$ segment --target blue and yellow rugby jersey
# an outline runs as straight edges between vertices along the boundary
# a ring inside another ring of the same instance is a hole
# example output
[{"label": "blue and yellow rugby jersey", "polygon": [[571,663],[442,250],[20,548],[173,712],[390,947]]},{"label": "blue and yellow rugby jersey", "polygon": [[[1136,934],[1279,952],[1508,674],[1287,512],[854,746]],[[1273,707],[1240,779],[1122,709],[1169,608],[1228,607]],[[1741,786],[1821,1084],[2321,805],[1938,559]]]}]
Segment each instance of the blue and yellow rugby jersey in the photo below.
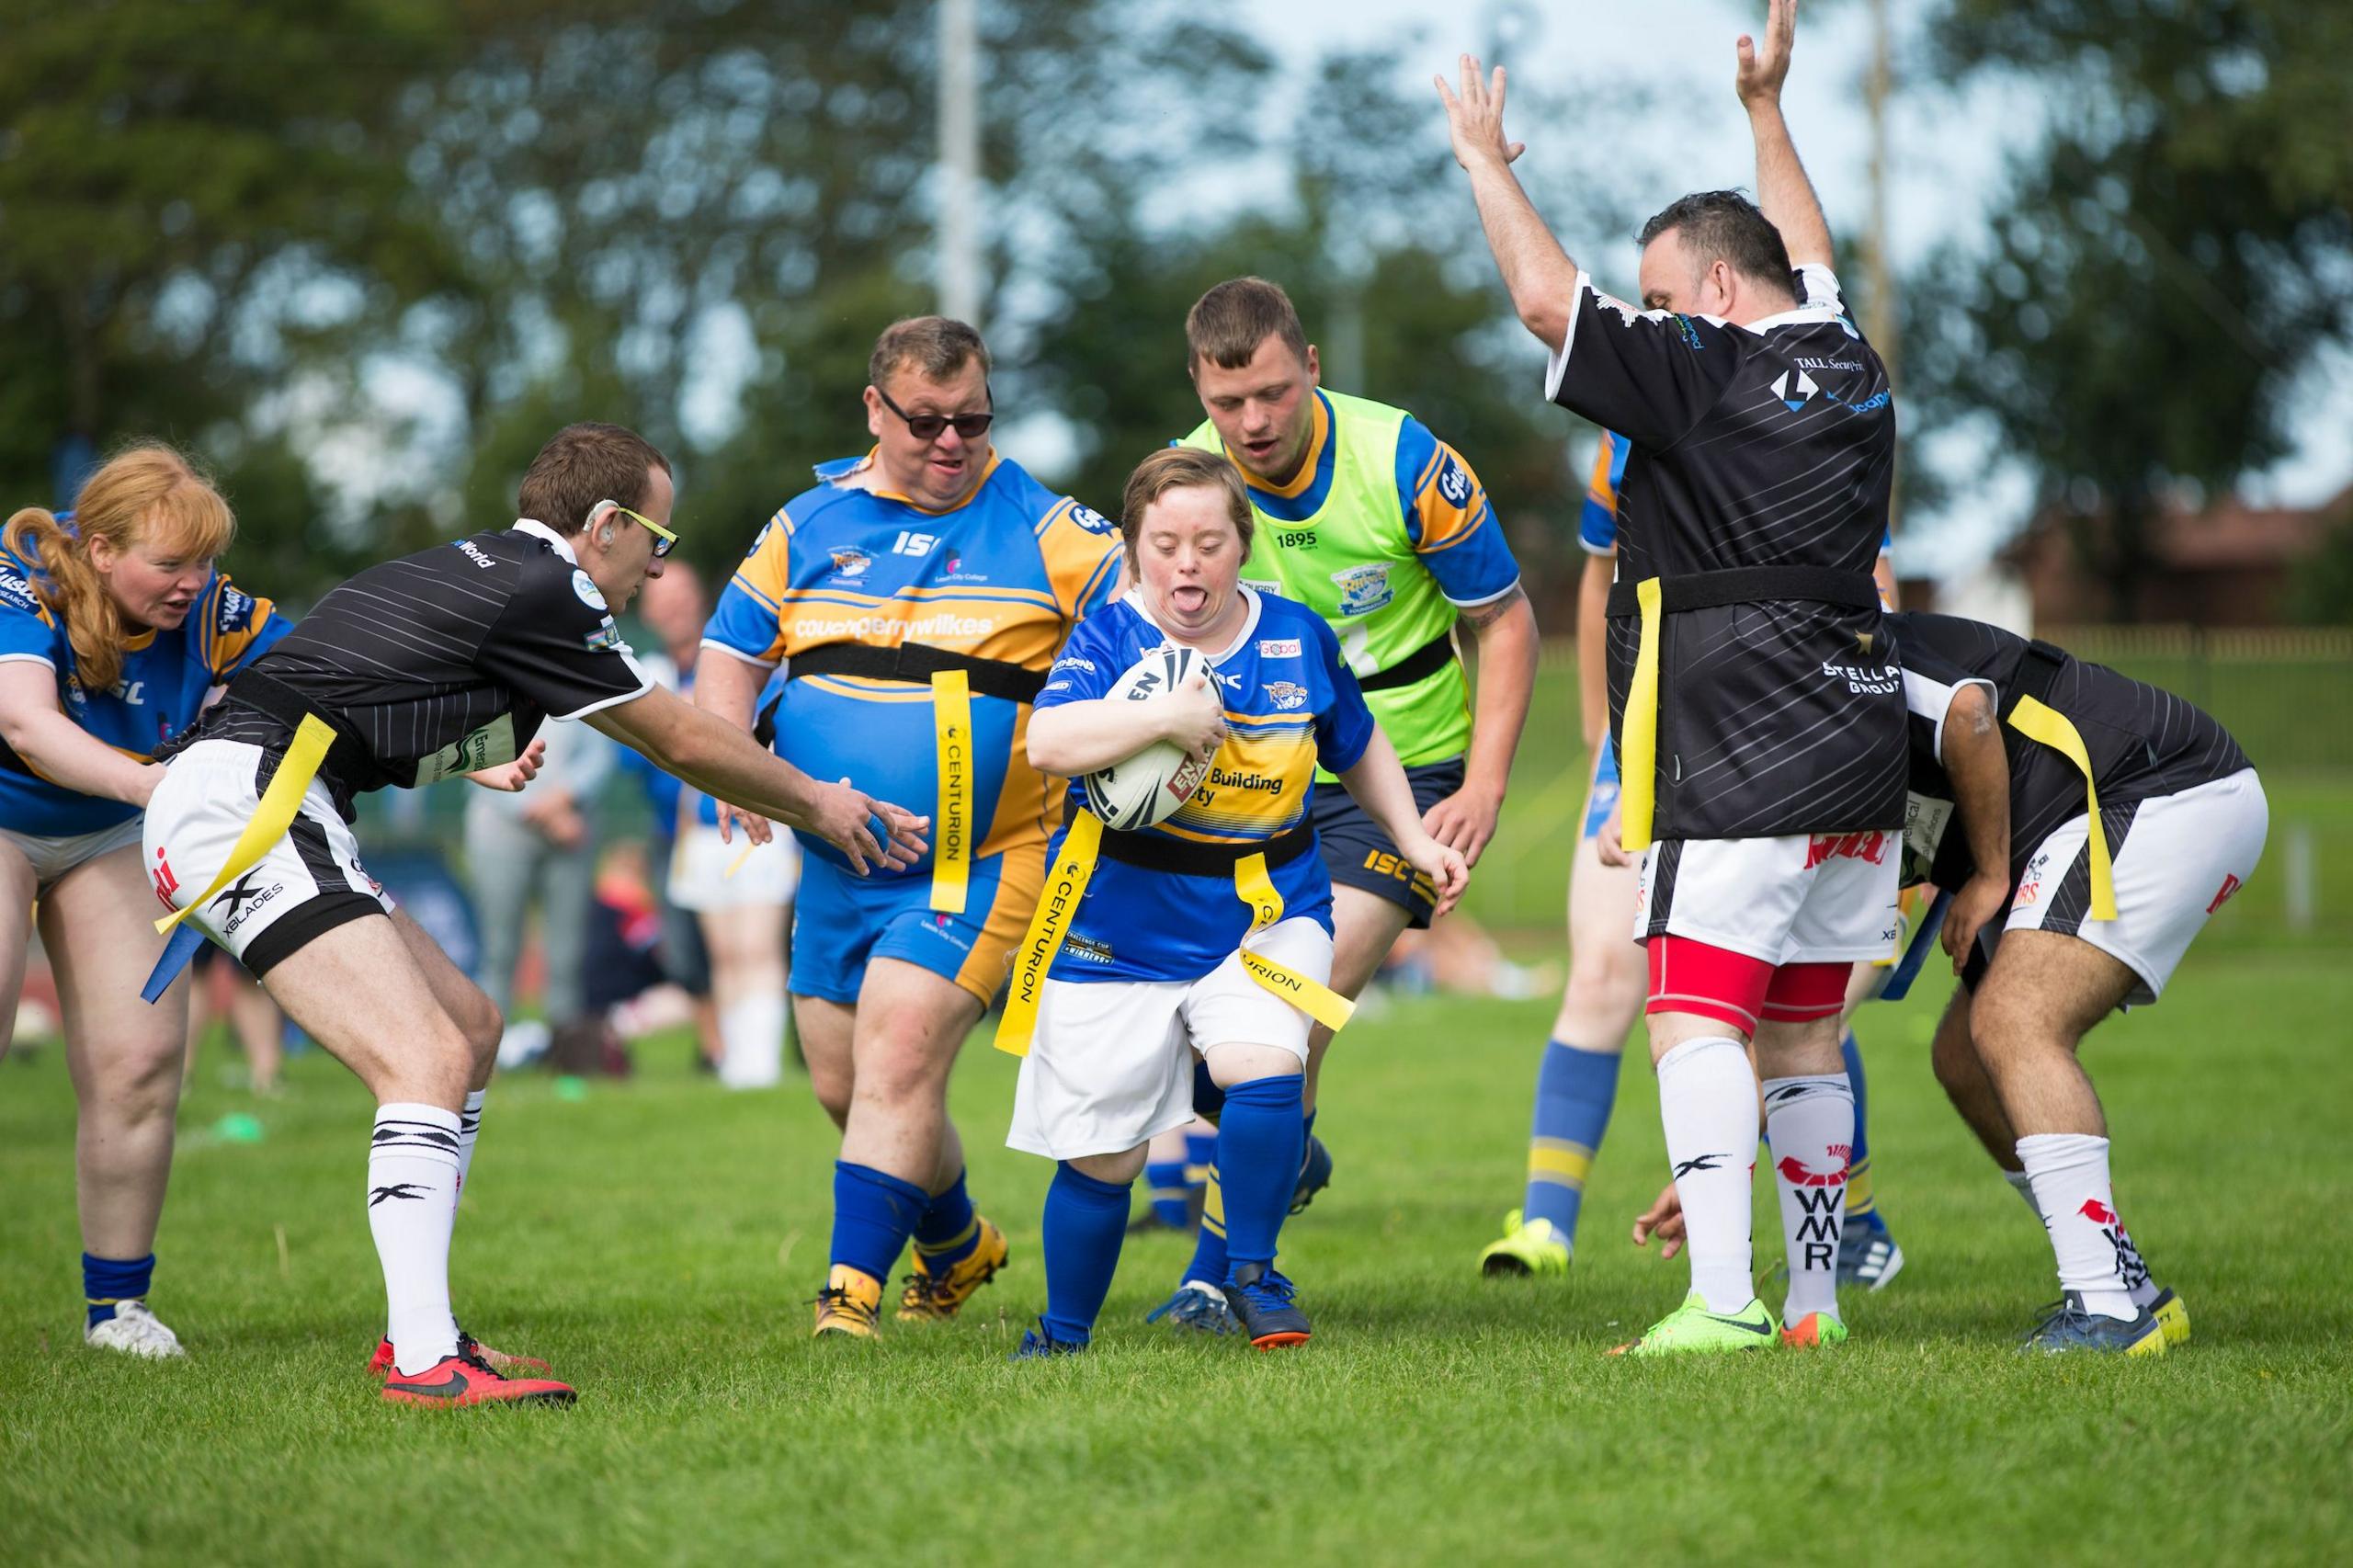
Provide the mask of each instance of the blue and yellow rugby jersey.
[{"label": "blue and yellow rugby jersey", "polygon": [[[290,627],[267,600],[249,595],[216,571],[177,630],[145,632],[130,642],[119,682],[109,692],[87,692],[77,678],[67,629],[39,592],[40,574],[12,552],[0,548],[0,661],[45,664],[56,672],[62,710],[97,740],[142,761],[197,718],[209,687],[222,683],[283,637]],[[83,795],[37,777],[12,753],[0,760],[0,826],[34,836],[67,836],[102,830],[140,815],[138,808],[115,801]]]},{"label": "blue and yellow rugby jersey", "polygon": [[[756,539],[706,627],[705,645],[767,668],[824,644],[850,642],[890,647],[908,642],[1045,672],[1074,622],[1107,603],[1119,577],[1118,528],[1101,515],[1044,487],[1016,464],[992,452],[983,480],[967,502],[944,513],[927,510],[906,497],[859,484],[871,474],[872,455],[820,465],[820,483],[780,508]],[[908,683],[823,674],[788,680],[777,713],[776,753],[821,780],[848,778],[858,790],[926,815],[934,814],[938,785],[931,691]],[[1027,710],[1020,703],[975,692],[971,699],[975,762],[972,793],[977,858],[1042,842],[1060,820],[1060,799],[1026,758]],[[830,845],[803,834],[804,849],[836,868],[847,863]],[[929,855],[911,871],[929,876]]]},{"label": "blue and yellow rugby jersey", "polygon": [[[1329,624],[1302,605],[1245,587],[1252,614],[1233,645],[1211,662],[1222,692],[1229,733],[1199,790],[1172,818],[1142,832],[1194,842],[1253,844],[1270,840],[1307,821],[1317,766],[1342,772],[1358,762],[1374,732],[1374,720]],[[1057,981],[1191,981],[1205,975],[1234,951],[1251,926],[1252,911],[1237,895],[1232,873],[1208,877],[1152,869],[1101,858],[1049,975]],[[1169,642],[1131,595],[1077,627],[1037,701],[1040,709],[1104,697],[1135,661]],[[1332,929],[1330,881],[1321,856],[1312,849],[1269,869],[1286,917],[1307,916]],[[1086,811],[1082,785],[1070,783],[1069,811]]]}]

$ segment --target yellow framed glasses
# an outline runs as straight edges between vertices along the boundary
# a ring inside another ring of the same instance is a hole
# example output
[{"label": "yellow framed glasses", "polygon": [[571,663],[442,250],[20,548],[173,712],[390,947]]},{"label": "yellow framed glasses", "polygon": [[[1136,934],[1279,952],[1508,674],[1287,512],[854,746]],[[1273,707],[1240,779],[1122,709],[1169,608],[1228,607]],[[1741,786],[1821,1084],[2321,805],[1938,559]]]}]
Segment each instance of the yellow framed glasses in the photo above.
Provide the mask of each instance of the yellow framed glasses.
[{"label": "yellow framed glasses", "polygon": [[600,507],[610,507],[640,523],[657,537],[652,553],[655,559],[666,557],[675,548],[678,540],[678,534],[614,500],[607,499],[597,504]]}]

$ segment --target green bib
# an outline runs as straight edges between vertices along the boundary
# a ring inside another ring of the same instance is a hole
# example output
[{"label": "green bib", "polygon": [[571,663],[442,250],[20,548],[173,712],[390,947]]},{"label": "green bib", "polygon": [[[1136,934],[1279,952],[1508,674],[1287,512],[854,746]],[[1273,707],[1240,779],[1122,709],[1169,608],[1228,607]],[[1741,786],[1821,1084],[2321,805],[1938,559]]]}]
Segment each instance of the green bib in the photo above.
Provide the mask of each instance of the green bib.
[{"label": "green bib", "polygon": [[[1404,411],[1326,390],[1333,418],[1334,471],[1329,492],[1313,516],[1295,521],[1271,516],[1258,505],[1255,482],[1251,489],[1256,522],[1253,549],[1241,574],[1245,582],[1305,605],[1327,621],[1337,634],[1343,659],[1361,680],[1393,667],[1433,641],[1449,634],[1458,613],[1415,551],[1396,483],[1395,462]],[[1370,710],[1408,767],[1441,761],[1464,755],[1471,734],[1468,685],[1460,658],[1450,658],[1431,675],[1411,685],[1365,693]],[[1212,425],[1204,422],[1179,444],[1222,454],[1223,447]]]}]

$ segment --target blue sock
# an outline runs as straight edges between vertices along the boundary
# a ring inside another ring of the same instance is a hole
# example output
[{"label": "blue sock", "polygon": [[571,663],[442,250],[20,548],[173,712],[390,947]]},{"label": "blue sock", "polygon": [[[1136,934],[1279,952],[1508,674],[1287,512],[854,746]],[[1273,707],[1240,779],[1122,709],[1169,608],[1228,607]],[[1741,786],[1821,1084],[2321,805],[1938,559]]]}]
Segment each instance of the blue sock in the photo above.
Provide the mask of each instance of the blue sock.
[{"label": "blue sock", "polygon": [[1295,1193],[1306,1133],[1302,1108],[1303,1076],[1287,1073],[1229,1086],[1221,1127],[1219,1171],[1222,1186],[1229,1267],[1273,1263],[1280,1227]]},{"label": "blue sock", "polygon": [[1148,1194],[1155,1218],[1165,1226],[1182,1230],[1188,1222],[1187,1162],[1179,1159],[1172,1161],[1153,1161],[1146,1164],[1145,1174]]},{"label": "blue sock", "polygon": [[972,1255],[979,1245],[979,1221],[966,1188],[966,1172],[961,1167],[953,1183],[945,1192],[930,1197],[914,1232],[913,1240],[929,1273],[941,1274]]},{"label": "blue sock", "polygon": [[143,1299],[149,1290],[156,1258],[152,1253],[136,1260],[111,1260],[85,1253],[81,1256],[88,1328],[113,1319],[119,1302]]},{"label": "blue sock", "polygon": [[830,1262],[856,1268],[879,1280],[886,1279],[932,1199],[920,1187],[865,1165],[836,1160],[834,1186],[835,1211]]},{"label": "blue sock", "polygon": [[1042,1236],[1048,1288],[1048,1306],[1041,1321],[1049,1337],[1062,1344],[1086,1344],[1115,1275],[1128,1218],[1132,1183],[1115,1186],[1086,1176],[1065,1162],[1059,1164],[1044,1205]]},{"label": "blue sock", "polygon": [[1863,1062],[1855,1035],[1849,1029],[1842,1039],[1842,1055],[1855,1100],[1855,1120],[1844,1214],[1849,1221],[1859,1221],[1871,1231],[1882,1233],[1888,1228],[1877,1210],[1867,1132],[1866,1087]]},{"label": "blue sock", "polygon": [[1523,1209],[1523,1221],[1547,1220],[1574,1244],[1586,1179],[1609,1122],[1622,1054],[1586,1051],[1554,1040],[1544,1049],[1536,1091]]},{"label": "blue sock", "polygon": [[1180,1283],[1197,1280],[1222,1287],[1226,1278],[1228,1264],[1224,1203],[1217,1150],[1222,1142],[1222,1132],[1211,1143],[1211,1158],[1207,1165],[1202,1216],[1197,1233],[1196,1254],[1180,1278]]},{"label": "blue sock", "polygon": [[1201,1187],[1207,1183],[1209,1168],[1215,1159],[1216,1137],[1213,1130],[1206,1134],[1188,1131],[1186,1134],[1185,1181],[1188,1187]]}]

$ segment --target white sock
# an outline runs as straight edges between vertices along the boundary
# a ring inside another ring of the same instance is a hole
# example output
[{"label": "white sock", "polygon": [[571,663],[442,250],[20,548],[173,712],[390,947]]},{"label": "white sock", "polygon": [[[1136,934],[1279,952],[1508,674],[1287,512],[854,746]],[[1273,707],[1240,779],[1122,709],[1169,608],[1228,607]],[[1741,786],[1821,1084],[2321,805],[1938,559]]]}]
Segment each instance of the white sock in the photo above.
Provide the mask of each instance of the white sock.
[{"label": "white sock", "polygon": [[2013,1172],[2005,1170],[2002,1174],[2006,1181],[2020,1197],[2040,1224],[2041,1221],[2041,1210],[2035,1197],[2031,1179],[2024,1171]]},{"label": "white sock", "polygon": [[387,1286],[388,1329],[401,1374],[417,1374],[457,1351],[457,1335],[448,1287],[448,1260],[460,1175],[460,1116],[431,1105],[393,1103],[381,1106],[376,1115],[368,1166],[368,1215]]},{"label": "white sock", "polygon": [[1701,1038],[1677,1045],[1659,1061],[1656,1073],[1666,1150],[1685,1216],[1692,1285],[1712,1312],[1739,1312],[1755,1298],[1752,1281],[1751,1189],[1757,1133],[1757,1084],[1745,1050],[1731,1038]]},{"label": "white sock", "polygon": [[2079,1296],[2085,1310],[2128,1322],[2138,1314],[2122,1268],[2128,1254],[2142,1274],[2115,1210],[2109,1163],[2109,1140],[2086,1134],[2040,1134],[2019,1138],[2017,1148],[2052,1244],[2062,1290]]},{"label": "white sock", "polygon": [[1855,1101],[1847,1074],[1765,1079],[1762,1087],[1790,1277],[1783,1322],[1792,1324],[1815,1312],[1837,1319],[1836,1278],[1847,1170],[1855,1125]]},{"label": "white sock", "polygon": [[487,1092],[486,1088],[469,1091],[460,1115],[457,1155],[459,1174],[459,1191],[460,1198],[471,1169],[479,1131],[479,1127]]},{"label": "white sock", "polygon": [[737,1089],[771,1087],[782,1079],[782,1055],[788,1003],[782,994],[745,997],[724,1009],[720,1019],[723,1053],[718,1074],[722,1086]]},{"label": "white sock", "polygon": [[[2120,1224],[2119,1238],[2128,1260],[2120,1268],[2132,1301],[2137,1310],[2154,1308],[2163,1290],[2154,1279],[2136,1245]],[[2034,1193],[2031,1180],[2025,1173],[2004,1171],[2005,1178],[2020,1196],[2040,1224],[2042,1211]]]}]

